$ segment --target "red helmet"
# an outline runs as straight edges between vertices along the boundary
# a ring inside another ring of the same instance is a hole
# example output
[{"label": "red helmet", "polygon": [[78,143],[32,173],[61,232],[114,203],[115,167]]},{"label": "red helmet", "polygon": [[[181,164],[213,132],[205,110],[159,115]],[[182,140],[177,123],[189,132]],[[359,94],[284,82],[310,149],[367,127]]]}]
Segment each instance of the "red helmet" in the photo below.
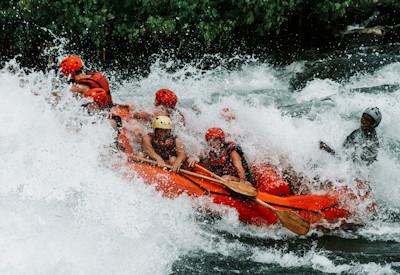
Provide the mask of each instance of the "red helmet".
[{"label": "red helmet", "polygon": [[208,140],[217,138],[220,139],[225,139],[225,135],[224,131],[220,128],[212,128],[208,129],[205,135],[205,138],[208,142]]},{"label": "red helmet", "polygon": [[94,102],[98,104],[100,108],[103,108],[111,104],[112,104],[111,98],[105,90],[101,88],[94,88],[89,90],[85,93],[85,97],[90,97],[92,98]]},{"label": "red helmet", "polygon": [[75,56],[69,56],[62,60],[59,66],[61,68],[60,69],[65,76],[74,75],[76,71],[83,68],[84,66],[82,61],[79,57]]},{"label": "red helmet", "polygon": [[174,92],[168,89],[161,89],[157,91],[155,95],[155,105],[157,106],[161,105],[166,107],[169,108],[173,108],[176,106],[178,98]]}]

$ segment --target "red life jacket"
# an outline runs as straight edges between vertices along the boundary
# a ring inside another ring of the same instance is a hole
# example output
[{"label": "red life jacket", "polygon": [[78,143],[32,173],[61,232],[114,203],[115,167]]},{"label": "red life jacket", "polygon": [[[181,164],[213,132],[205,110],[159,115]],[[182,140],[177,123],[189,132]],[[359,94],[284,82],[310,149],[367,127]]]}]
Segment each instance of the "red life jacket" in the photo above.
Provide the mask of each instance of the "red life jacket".
[{"label": "red life jacket", "polygon": [[133,148],[129,141],[129,132],[127,128],[123,127],[118,130],[118,134],[116,138],[116,144],[119,149],[128,154],[133,154]]},{"label": "red life jacket", "polygon": [[112,103],[112,98],[108,81],[100,72],[90,72],[85,74],[89,77],[86,77],[79,80],[75,83],[87,86],[91,89],[97,88],[101,88],[105,90],[107,93],[109,97],[109,102]]},{"label": "red life jacket", "polygon": [[163,160],[167,160],[171,158],[173,156],[177,156],[176,139],[176,137],[172,135],[168,136],[163,140],[157,140],[154,138],[154,134],[149,133],[150,138],[151,136],[151,143],[154,150],[158,155],[160,155]]},{"label": "red life jacket", "polygon": [[202,161],[206,166],[209,170],[220,176],[229,175],[233,176],[238,177],[238,173],[236,168],[233,163],[231,158],[231,154],[234,150],[240,155],[243,167],[245,171],[247,181],[252,182],[252,176],[248,164],[246,160],[243,152],[240,146],[230,142],[223,145],[219,154],[214,152],[210,151],[208,155],[208,158]]}]

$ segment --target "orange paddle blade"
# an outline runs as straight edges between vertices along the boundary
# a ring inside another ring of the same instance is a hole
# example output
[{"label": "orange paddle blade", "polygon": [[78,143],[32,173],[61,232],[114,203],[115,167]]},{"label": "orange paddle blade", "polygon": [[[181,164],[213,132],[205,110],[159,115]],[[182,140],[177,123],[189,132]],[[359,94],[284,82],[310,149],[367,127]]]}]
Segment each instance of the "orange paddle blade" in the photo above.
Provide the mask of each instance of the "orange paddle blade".
[{"label": "orange paddle blade", "polygon": [[256,198],[275,206],[280,206],[284,207],[300,209],[314,211],[322,211],[330,207],[335,206],[339,202],[340,198],[335,198],[327,196],[321,195],[312,195],[294,196],[282,197],[273,195],[263,192],[259,192]]}]

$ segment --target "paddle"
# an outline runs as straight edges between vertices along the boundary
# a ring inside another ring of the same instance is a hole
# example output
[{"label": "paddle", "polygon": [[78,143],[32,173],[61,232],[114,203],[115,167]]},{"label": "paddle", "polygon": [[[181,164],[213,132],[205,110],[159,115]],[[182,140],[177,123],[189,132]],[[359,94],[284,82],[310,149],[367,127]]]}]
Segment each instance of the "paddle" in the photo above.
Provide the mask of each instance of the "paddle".
[{"label": "paddle", "polygon": [[[256,190],[253,186],[241,184],[235,181],[226,181],[217,179],[196,173],[187,170],[181,169],[180,168],[179,173],[180,173],[192,176],[210,181],[214,183],[216,183],[225,187],[239,194],[250,197],[256,197],[258,193],[257,188]],[[159,166],[157,162],[144,158],[133,156],[130,158],[137,161],[145,162],[154,165]],[[172,166],[168,165],[163,166],[168,169],[172,169]]]},{"label": "paddle", "polygon": [[[294,212],[289,210],[283,210],[277,209],[272,206],[261,200],[256,198],[258,191],[253,186],[232,181],[226,181],[205,168],[199,165],[197,165],[198,168],[210,174],[217,178],[211,178],[207,176],[196,173],[182,169],[179,170],[179,172],[185,174],[207,180],[224,186],[234,192],[251,198],[256,202],[260,204],[274,212],[280,221],[283,226],[295,233],[300,235],[304,235],[308,233],[310,225],[308,221],[304,219]],[[133,156],[132,155],[131,159],[142,162],[158,166],[158,162],[144,158]],[[165,165],[165,168],[172,169],[172,166],[168,165]]]},{"label": "paddle", "polygon": [[[228,181],[228,183],[231,187],[235,185],[235,190],[232,188],[228,188],[237,193],[245,195],[250,194],[253,192],[257,192],[256,198],[264,202],[269,204],[271,206],[275,205],[280,207],[289,208],[302,211],[307,211],[312,212],[316,214],[320,214],[323,209],[328,208],[332,206],[338,204],[336,200],[319,195],[307,195],[291,197],[282,197],[273,195],[263,192],[259,192],[250,183],[244,184],[234,181]],[[220,178],[210,171],[199,165],[196,167],[214,176]],[[309,202],[306,205],[305,202]]]},{"label": "paddle", "polygon": [[[245,184],[240,183],[235,181],[224,182],[224,183],[219,180],[204,175],[181,169],[180,171],[185,174],[206,180],[223,186],[226,188],[228,188],[236,193],[251,197],[255,197],[271,205],[295,210],[312,212],[316,214],[320,214],[323,210],[328,208],[337,204],[337,200],[325,196],[317,195],[307,195],[287,197],[282,197],[273,195],[263,192],[259,192],[256,194],[257,190],[253,186]],[[134,156],[136,157],[132,157],[132,161],[143,162],[147,163],[151,165],[158,166],[158,162],[147,159],[138,157]],[[166,167],[171,169],[171,166]]]},{"label": "paddle", "polygon": [[255,201],[261,205],[262,205],[268,208],[275,213],[282,225],[291,231],[299,235],[305,235],[309,232],[310,228],[310,223],[296,213],[292,211],[288,210],[284,210],[278,209],[273,207],[267,203],[261,200],[256,198]]},{"label": "paddle", "polygon": [[246,182],[246,184],[241,183],[236,181],[226,180],[220,177],[202,166],[198,164],[194,165],[199,169],[209,174],[219,181],[220,183],[229,189],[239,194],[240,194],[251,197],[256,197],[258,194],[258,190],[254,187],[248,182]]},{"label": "paddle", "polygon": [[[291,231],[295,233],[300,235],[304,235],[308,233],[310,228],[309,222],[294,212],[289,210],[280,210],[257,198],[252,199],[262,206],[266,207],[275,213],[282,225]],[[225,182],[223,178],[219,176],[205,168],[200,165],[196,164],[196,167],[218,179],[221,181]],[[240,185],[245,185],[244,183]],[[229,188],[228,186],[225,187]],[[233,191],[235,190],[230,189]]]},{"label": "paddle", "polygon": [[284,197],[273,195],[263,192],[259,192],[257,198],[274,206],[296,209],[294,210],[300,210],[312,212],[317,214],[321,214],[321,212],[328,208],[336,206],[340,200],[340,198],[336,198],[325,195],[303,195]]}]

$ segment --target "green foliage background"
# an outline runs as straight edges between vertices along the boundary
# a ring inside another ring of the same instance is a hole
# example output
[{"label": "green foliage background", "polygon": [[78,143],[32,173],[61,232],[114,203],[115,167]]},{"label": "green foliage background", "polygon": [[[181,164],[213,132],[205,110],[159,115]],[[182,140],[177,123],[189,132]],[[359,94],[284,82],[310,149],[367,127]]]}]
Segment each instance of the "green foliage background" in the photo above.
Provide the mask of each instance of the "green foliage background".
[{"label": "green foliage background", "polygon": [[4,49],[9,49],[9,53],[19,52],[26,53],[37,48],[43,48],[51,39],[51,32],[56,35],[69,38],[75,47],[100,51],[104,48],[111,52],[118,48],[127,50],[138,49],[142,52],[147,48],[159,49],[165,47],[183,48],[194,41],[205,48],[216,48],[232,47],[233,40],[250,40],[256,43],[265,43],[267,37],[290,33],[305,33],[311,30],[326,30],[344,23],[349,10],[364,9],[370,6],[372,0],[211,0],[47,0],[12,0],[10,1],[0,1],[0,26],[2,34],[0,40]]}]

